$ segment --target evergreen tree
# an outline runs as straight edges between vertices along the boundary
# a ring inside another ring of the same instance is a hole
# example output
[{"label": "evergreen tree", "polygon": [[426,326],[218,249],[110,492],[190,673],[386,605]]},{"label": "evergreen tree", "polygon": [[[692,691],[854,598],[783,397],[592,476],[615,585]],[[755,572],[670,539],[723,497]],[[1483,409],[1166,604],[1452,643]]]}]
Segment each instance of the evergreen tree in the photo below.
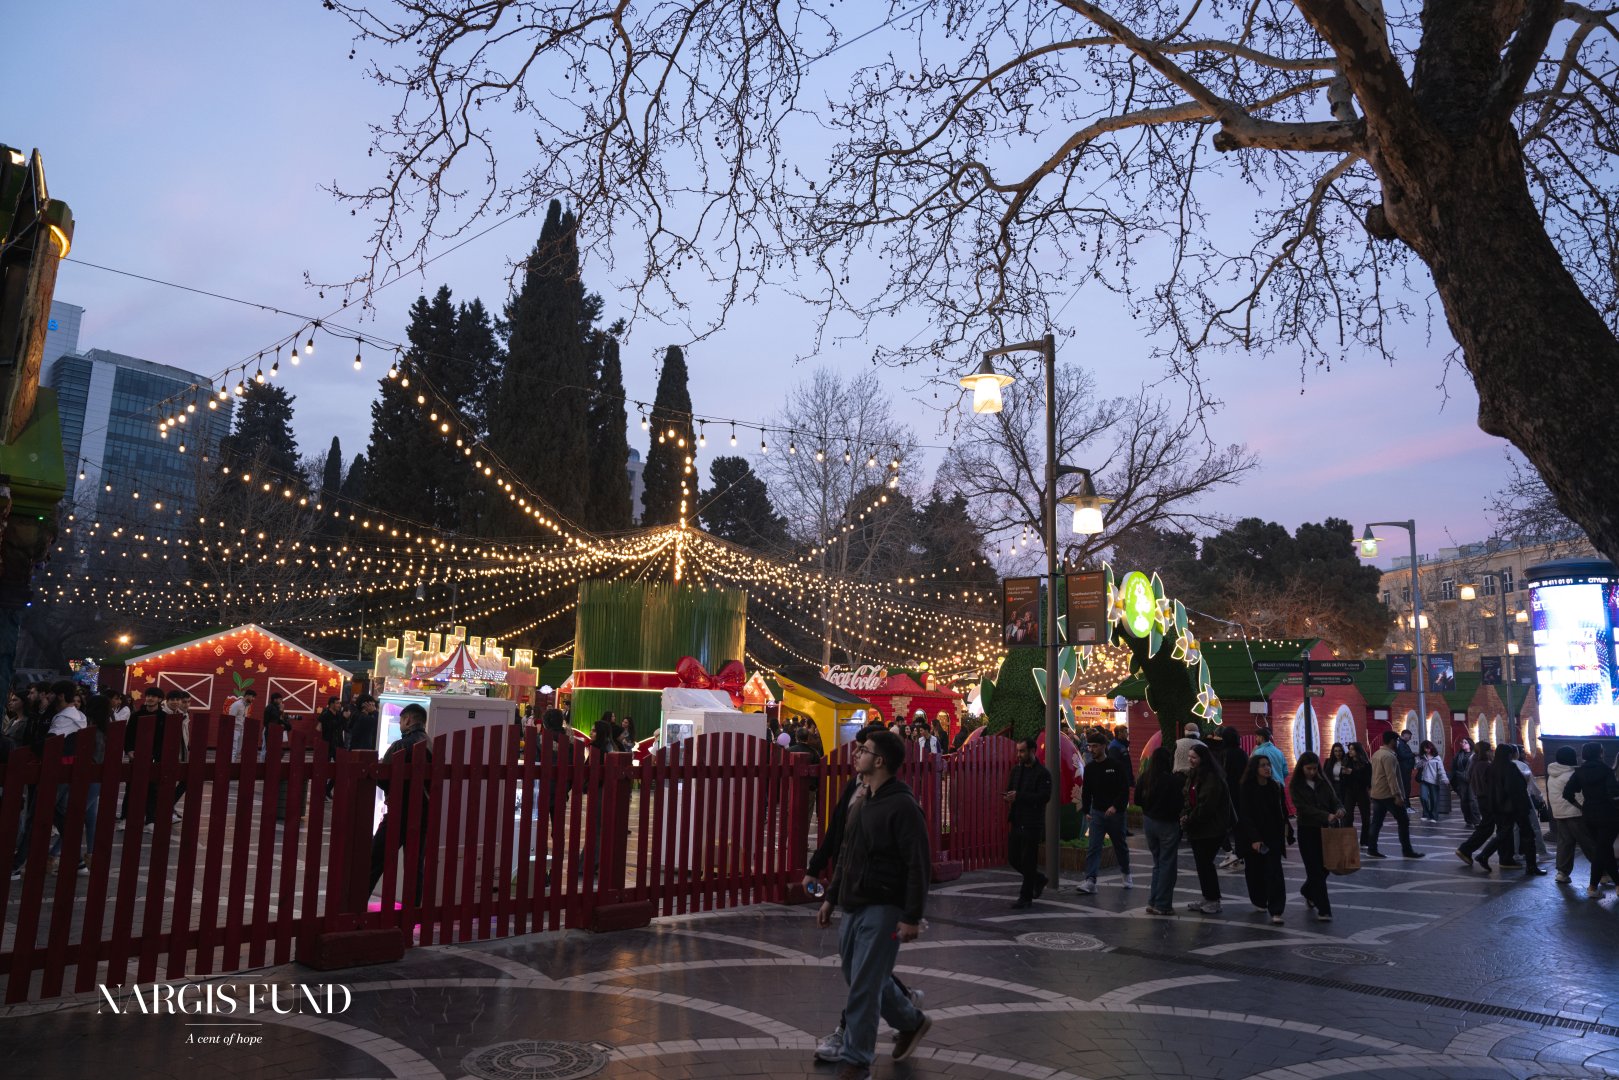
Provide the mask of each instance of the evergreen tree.
[{"label": "evergreen tree", "polygon": [[321,488],[322,501],[338,493],[342,485],[343,461],[339,436],[334,435],[324,464]]},{"label": "evergreen tree", "polygon": [[367,458],[364,454],[359,454],[350,464],[343,481],[339,494],[341,499],[347,501],[369,501],[369,474]]},{"label": "evergreen tree", "polygon": [[[559,517],[582,525],[587,519],[590,502],[590,390],[593,372],[587,331],[595,306],[588,303],[580,280],[575,219],[553,200],[526,269],[521,289],[506,307],[507,355],[497,394],[489,413],[489,443],[508,465]],[[515,531],[523,516],[502,504],[501,527]]]},{"label": "evergreen tree", "polygon": [[622,324],[615,324],[611,329],[593,335],[598,358],[589,413],[590,429],[590,458],[588,527],[597,532],[610,532],[627,529],[633,524],[632,492],[627,469],[628,455],[627,424],[619,340]]},{"label": "evergreen tree", "polygon": [[[483,394],[480,385],[494,347],[493,333],[481,304],[465,304],[458,312],[448,286],[441,286],[431,300],[421,295],[411,307],[407,337],[410,344],[401,371],[412,380],[408,388],[404,378],[381,379],[381,393],[371,407],[373,424],[368,449],[368,503],[383,511],[408,516],[449,530],[472,530],[476,522],[468,518],[465,497],[475,485],[463,453],[453,440],[465,433],[453,429],[446,434],[429,418],[435,401],[430,395],[426,406],[418,405],[417,396],[435,390],[476,433]],[[476,343],[478,356],[462,355]]]},{"label": "evergreen tree", "polygon": [[[456,390],[461,416],[480,438],[488,436],[488,420],[493,401],[499,391],[502,367],[502,352],[492,317],[478,298],[459,305],[456,319],[454,356],[458,367],[457,375],[450,385]],[[451,388],[441,385],[440,390]]]},{"label": "evergreen tree", "polygon": [[247,383],[244,394],[236,401],[235,421],[232,433],[221,440],[221,459],[230,467],[273,471],[279,480],[299,478],[299,451],[291,428],[294,397],[278,384],[267,381]]},{"label": "evergreen tree", "polygon": [[649,526],[672,524],[684,517],[690,520],[696,486],[695,459],[695,439],[692,427],[692,408],[688,387],[688,370],[682,350],[677,346],[668,346],[662,366],[651,416],[652,441],[643,475],[642,525]]},{"label": "evergreen tree", "polygon": [[754,472],[746,459],[738,456],[721,456],[710,464],[712,488],[702,494],[699,505],[702,524],[713,535],[740,545],[758,550],[780,549],[786,538],[786,522],[775,510],[770,502],[765,484]]}]

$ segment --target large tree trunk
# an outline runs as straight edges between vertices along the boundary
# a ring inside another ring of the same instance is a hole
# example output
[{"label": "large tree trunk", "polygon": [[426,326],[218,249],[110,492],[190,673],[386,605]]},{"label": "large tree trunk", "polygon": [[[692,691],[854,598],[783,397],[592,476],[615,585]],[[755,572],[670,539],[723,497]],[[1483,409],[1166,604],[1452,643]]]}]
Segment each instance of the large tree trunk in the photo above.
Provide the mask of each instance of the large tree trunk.
[{"label": "large tree trunk", "polygon": [[1479,424],[1484,431],[1510,440],[1540,472],[1567,515],[1582,526],[1599,551],[1619,562],[1619,351],[1619,342],[1581,291],[1550,240],[1530,195],[1515,139],[1510,132],[1487,150],[1451,156],[1457,166],[1432,177],[1423,201],[1431,208],[1424,252],[1452,332],[1460,347],[1480,397]]},{"label": "large tree trunk", "polygon": [[1619,557],[1619,406],[1619,341],[1580,289],[1548,235],[1531,196],[1515,131],[1504,122],[1441,133],[1440,125],[1408,115],[1368,118],[1369,160],[1382,180],[1385,202],[1368,221],[1409,245],[1429,266],[1451,330],[1480,396],[1479,425],[1485,432],[1509,439],[1545,479],[1564,513],[1583,528],[1595,546],[1611,560]]}]

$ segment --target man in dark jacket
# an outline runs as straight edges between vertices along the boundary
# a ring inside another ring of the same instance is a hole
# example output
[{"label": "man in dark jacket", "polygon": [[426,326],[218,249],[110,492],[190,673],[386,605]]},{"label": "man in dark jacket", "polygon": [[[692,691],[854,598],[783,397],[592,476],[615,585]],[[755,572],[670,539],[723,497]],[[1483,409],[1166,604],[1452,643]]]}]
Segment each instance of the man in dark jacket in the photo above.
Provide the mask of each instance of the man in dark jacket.
[{"label": "man in dark jacket", "polygon": [[1591,864],[1587,895],[1592,898],[1599,897],[1602,878],[1606,876],[1619,883],[1619,868],[1613,854],[1614,841],[1619,835],[1619,780],[1604,760],[1602,743],[1592,741],[1584,744],[1581,749],[1581,762],[1566,782],[1562,795],[1565,800],[1579,805],[1596,856]]},{"label": "man in dark jacket", "polygon": [[[846,784],[835,807],[829,815],[820,844],[812,854],[802,883],[807,891],[820,888],[820,878],[828,866],[835,862],[842,845],[846,826],[853,810],[867,793],[858,773]],[[841,1015],[836,1030],[818,1041],[814,1054],[815,1060],[827,1063],[838,1063],[841,1059],[847,1019]],[[923,992],[906,987],[897,976],[890,975],[897,989],[919,1009],[923,999]],[[880,725],[864,727],[853,736],[856,746],[863,746],[872,731],[881,730]]]},{"label": "man in dark jacket", "polygon": [[[144,692],[140,707],[134,711],[126,728],[123,749],[126,761],[131,760],[138,747],[138,740],[143,729],[150,728],[153,734],[149,751],[150,761],[157,762],[161,760],[161,752],[166,730],[166,715],[163,705],[163,692],[156,686],[148,686]],[[148,784],[145,816],[142,820],[143,824],[152,824],[156,804],[157,786],[155,781]],[[128,822],[131,786],[126,784],[118,819]]]},{"label": "man in dark jacket", "polygon": [[[390,792],[388,779],[380,780],[379,785],[388,796],[388,808],[373,837],[370,888],[373,892],[383,875],[385,863],[391,855],[387,841],[390,817],[398,816],[397,848],[404,849],[411,830],[415,829],[419,838],[417,857],[415,903],[419,905],[422,899],[422,879],[426,845],[429,804],[429,786],[427,782],[413,783],[407,776],[400,792]],[[427,719],[425,707],[413,702],[404,706],[399,717],[401,736],[388,747],[380,763],[389,768],[396,758],[403,757],[408,771],[416,754],[424,755],[431,762],[432,754],[425,727]]]},{"label": "man in dark jacket", "polygon": [[1023,876],[1019,896],[1013,907],[1019,909],[1028,908],[1042,893],[1048,882],[1047,876],[1038,869],[1040,851],[1045,835],[1046,808],[1051,796],[1052,783],[1050,771],[1035,759],[1036,739],[1026,738],[1019,743],[1017,763],[1012,768],[1003,797],[1009,808],[1009,863]]},{"label": "man in dark jacket", "polygon": [[857,747],[853,759],[858,777],[870,793],[850,814],[836,871],[817,915],[818,926],[829,927],[835,906],[844,910],[838,943],[848,994],[844,1012],[847,1025],[837,1080],[868,1080],[874,1058],[879,1015],[897,1030],[893,1060],[907,1060],[930,1026],[930,1020],[897,988],[891,978],[900,943],[916,940],[920,932],[931,870],[926,825],[913,793],[896,776],[905,759],[905,745],[899,737],[886,730],[870,732],[865,743]]},{"label": "man in dark jacket", "polygon": [[[1248,755],[1242,746],[1240,733],[1235,726],[1225,725],[1217,732],[1218,742],[1211,740],[1210,745],[1219,764],[1223,769],[1228,791],[1234,793],[1238,791],[1247,765]],[[1242,867],[1244,860],[1243,846],[1236,842],[1235,834],[1240,823],[1240,809],[1233,798],[1232,830],[1227,843],[1230,855],[1220,864],[1220,869],[1229,870]]]},{"label": "man in dark jacket", "polygon": [[1095,733],[1090,740],[1091,761],[1086,765],[1081,790],[1081,811],[1088,822],[1086,876],[1075,888],[1085,894],[1095,893],[1104,835],[1111,839],[1117,864],[1123,876],[1123,883],[1127,889],[1133,885],[1125,830],[1129,793],[1127,771],[1105,754],[1105,745],[1101,733]]}]

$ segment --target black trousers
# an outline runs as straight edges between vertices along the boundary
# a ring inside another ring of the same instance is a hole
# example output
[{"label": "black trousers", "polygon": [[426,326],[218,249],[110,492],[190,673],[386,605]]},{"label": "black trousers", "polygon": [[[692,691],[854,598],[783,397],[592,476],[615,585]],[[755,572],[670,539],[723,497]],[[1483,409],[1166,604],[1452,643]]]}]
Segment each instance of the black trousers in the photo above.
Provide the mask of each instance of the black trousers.
[{"label": "black trousers", "polygon": [[1390,799],[1373,799],[1374,809],[1368,845],[1369,849],[1374,852],[1378,851],[1378,839],[1385,816],[1392,815],[1396,823],[1402,853],[1409,854],[1414,850],[1410,841],[1409,824],[1406,801]]},{"label": "black trousers", "polygon": [[1272,916],[1280,916],[1285,909],[1286,889],[1283,866],[1284,844],[1270,845],[1266,852],[1261,853],[1250,847],[1244,852],[1244,873],[1250,902],[1257,907],[1264,907]]},{"label": "black trousers", "polygon": [[1370,836],[1371,804],[1368,790],[1363,787],[1346,789],[1343,799],[1345,814],[1344,825],[1352,827],[1356,810],[1360,811],[1360,843],[1363,847],[1367,845]]},{"label": "black trousers", "polygon": [[[1478,852],[1479,859],[1487,859],[1500,844],[1495,836],[1499,825],[1492,810],[1481,810],[1480,815],[1473,831],[1459,847],[1460,851],[1471,856]],[[1506,857],[1511,857],[1509,848]],[[1487,850],[1481,851],[1481,846]]]},{"label": "black trousers", "polygon": [[1607,875],[1619,883],[1619,861],[1615,857],[1613,848],[1616,838],[1619,838],[1619,823],[1611,822],[1602,822],[1586,819],[1591,838],[1594,857],[1591,867],[1590,884],[1594,886],[1600,883],[1603,876]]},{"label": "black trousers", "polygon": [[1470,784],[1467,780],[1458,779],[1453,785],[1453,789],[1462,809],[1465,822],[1470,826],[1475,825],[1479,816],[1472,799]]},{"label": "black trousers", "polygon": [[1190,840],[1201,893],[1205,901],[1219,901],[1221,897],[1219,878],[1214,859],[1223,841],[1222,836],[1208,838],[1194,838]]},{"label": "black trousers", "polygon": [[1008,856],[1011,867],[1023,876],[1019,896],[1020,901],[1031,901],[1035,891],[1046,883],[1047,879],[1044,873],[1039,870],[1039,857],[1044,834],[1043,829],[1012,826],[1008,837]]},{"label": "black trousers", "polygon": [[1328,895],[1327,884],[1328,873],[1325,868],[1322,841],[1323,827],[1300,824],[1298,831],[1298,852],[1306,873],[1305,881],[1300,890],[1301,895],[1323,915],[1331,914],[1330,899]]},{"label": "black trousers", "polygon": [[[374,892],[383,876],[386,862],[392,855],[387,843],[388,815],[384,815],[373,837],[370,882],[370,892]],[[416,883],[414,903],[419,906],[422,901],[424,866],[427,844],[426,815],[422,815],[417,831],[419,839],[415,878]],[[396,849],[405,850],[410,829],[409,818],[401,822]]]}]

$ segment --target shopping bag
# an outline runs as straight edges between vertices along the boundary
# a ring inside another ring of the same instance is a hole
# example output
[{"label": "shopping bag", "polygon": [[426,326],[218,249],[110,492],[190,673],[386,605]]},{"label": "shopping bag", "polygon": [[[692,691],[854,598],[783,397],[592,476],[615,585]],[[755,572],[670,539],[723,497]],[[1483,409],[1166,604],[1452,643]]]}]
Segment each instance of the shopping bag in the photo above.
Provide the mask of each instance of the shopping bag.
[{"label": "shopping bag", "polygon": [[1361,867],[1359,848],[1355,829],[1346,827],[1323,829],[1321,834],[1324,866],[1326,870],[1335,875],[1345,875],[1358,871]]}]

